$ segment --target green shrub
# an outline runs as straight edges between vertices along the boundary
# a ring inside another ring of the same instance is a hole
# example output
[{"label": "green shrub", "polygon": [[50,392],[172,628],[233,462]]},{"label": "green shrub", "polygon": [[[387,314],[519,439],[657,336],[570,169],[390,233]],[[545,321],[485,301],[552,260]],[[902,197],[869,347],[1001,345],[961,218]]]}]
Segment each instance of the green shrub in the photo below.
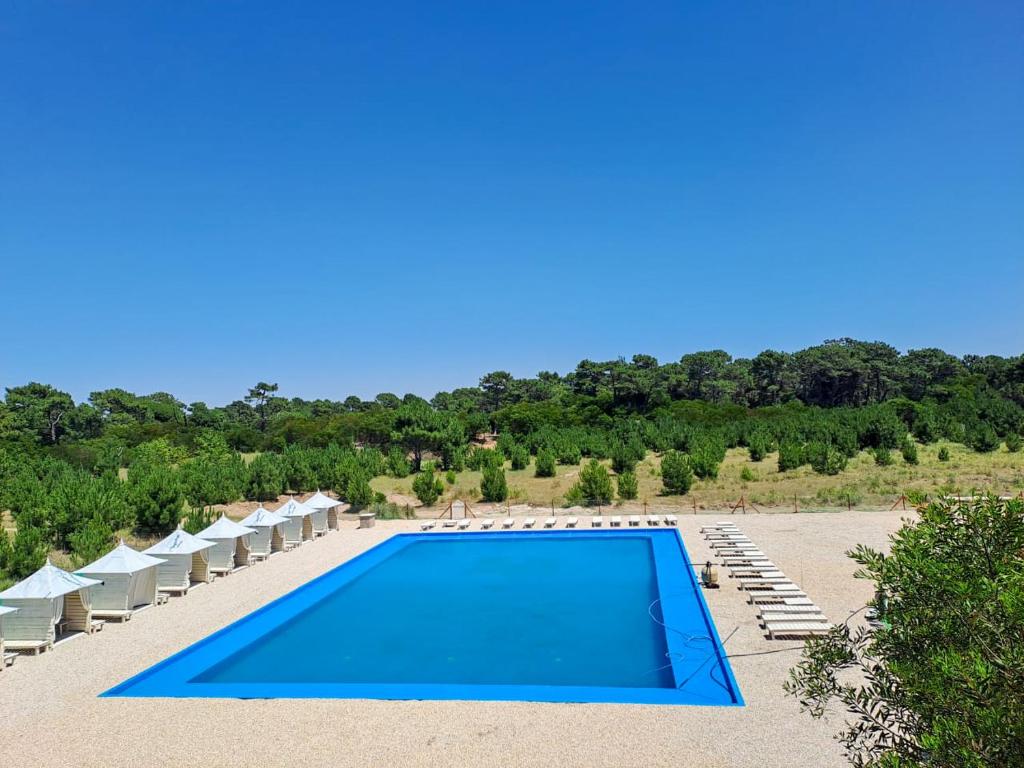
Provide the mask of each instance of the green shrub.
[{"label": "green shrub", "polygon": [[819,442],[811,442],[806,448],[807,456],[812,468],[816,473],[830,476],[839,474],[845,469],[847,462],[847,457],[842,451],[830,444]]},{"label": "green shrub", "polygon": [[941,462],[948,462],[950,459],[950,452],[946,446],[942,446],[938,452],[938,460]]},{"label": "green shrub", "polygon": [[484,501],[493,502],[497,502],[504,501],[508,496],[508,488],[504,470],[500,465],[496,465],[492,463],[487,463],[483,469],[480,491]]},{"label": "green shrub", "polygon": [[740,477],[742,481],[747,482],[751,482],[757,480],[757,475],[751,468],[747,467],[743,467],[741,471]]},{"label": "green shrub", "polygon": [[524,446],[517,444],[511,448],[509,455],[512,470],[523,470],[528,466],[530,457],[528,449]]},{"label": "green shrub", "polygon": [[911,439],[906,439],[901,448],[901,453],[905,462],[910,465],[917,465],[919,462],[918,451],[915,443]]},{"label": "green shrub", "polygon": [[694,474],[689,457],[671,449],[664,454],[661,464],[661,470],[664,493],[669,494],[684,495],[688,493],[693,483]]},{"label": "green shrub", "polygon": [[805,463],[804,449],[800,444],[793,442],[784,442],[779,447],[778,466],[779,472],[784,472],[796,469]]},{"label": "green shrub", "polygon": [[760,431],[755,431],[748,439],[748,451],[752,462],[761,462],[771,450],[773,446],[771,437],[766,432]]},{"label": "green shrub", "polygon": [[879,466],[891,466],[894,462],[890,449],[883,447],[877,447],[872,452],[875,464]]},{"label": "green shrub", "polygon": [[397,446],[393,446],[389,451],[386,460],[386,465],[388,473],[393,477],[398,478],[405,478],[411,473],[411,465],[404,450]]},{"label": "green shrub", "polygon": [[345,493],[345,498],[351,506],[353,511],[361,509],[368,505],[373,501],[374,495],[367,476],[362,470],[358,469],[350,473],[347,481]]},{"label": "green shrub", "polygon": [[260,501],[275,500],[283,493],[285,484],[284,471],[280,457],[276,454],[264,453],[255,457],[248,467],[249,472],[247,497]]},{"label": "green shrub", "polygon": [[151,466],[138,469],[134,468],[129,470],[129,483],[131,499],[135,510],[137,524],[140,530],[149,533],[168,533],[176,527],[183,511],[184,495],[175,471],[167,467]]},{"label": "green shrub", "polygon": [[1015,453],[1020,451],[1022,447],[1022,438],[1017,432],[1008,432],[1005,438],[1005,442],[1008,452]]},{"label": "green shrub", "polygon": [[556,450],[557,460],[559,464],[573,466],[579,464],[582,459],[582,452],[580,448],[577,444],[569,442],[563,442]]},{"label": "green shrub", "polygon": [[113,545],[114,535],[110,527],[101,516],[97,515],[69,537],[74,562],[76,567],[81,567],[97,559],[108,552]]},{"label": "green shrub", "polygon": [[0,582],[8,576],[11,580],[24,578],[30,575],[45,563],[49,546],[43,529],[33,525],[20,523],[12,540],[4,527],[0,525]]},{"label": "green shrub", "polygon": [[426,506],[431,506],[436,503],[444,489],[442,482],[436,477],[432,468],[427,468],[420,472],[413,481],[412,488],[414,493],[420,502]]},{"label": "green shrub", "polygon": [[724,441],[716,437],[706,437],[693,441],[689,455],[693,472],[700,479],[717,479],[719,468],[726,455],[726,447]]},{"label": "green shrub", "polygon": [[997,450],[1001,441],[993,428],[986,423],[981,423],[968,435],[968,443],[973,450],[980,453],[985,453]]},{"label": "green shrub", "polygon": [[556,472],[556,458],[554,453],[550,449],[544,448],[540,448],[537,453],[535,463],[535,477],[554,477]]},{"label": "green shrub", "polygon": [[450,468],[446,473],[446,482],[450,485],[454,485],[457,481],[457,475],[455,471]]},{"label": "green shrub", "polygon": [[607,470],[598,460],[592,459],[581,469],[579,479],[570,490],[568,495],[576,501],[585,505],[606,504],[611,502],[613,495],[613,491],[611,479]]},{"label": "green shrub", "polygon": [[621,442],[617,442],[612,448],[610,456],[612,464],[612,468],[618,475],[627,472],[634,472],[638,461],[642,459],[645,451],[642,444]]},{"label": "green shrub", "polygon": [[617,476],[617,483],[618,497],[623,500],[629,500],[636,499],[638,495],[638,481],[635,473],[626,471]]}]

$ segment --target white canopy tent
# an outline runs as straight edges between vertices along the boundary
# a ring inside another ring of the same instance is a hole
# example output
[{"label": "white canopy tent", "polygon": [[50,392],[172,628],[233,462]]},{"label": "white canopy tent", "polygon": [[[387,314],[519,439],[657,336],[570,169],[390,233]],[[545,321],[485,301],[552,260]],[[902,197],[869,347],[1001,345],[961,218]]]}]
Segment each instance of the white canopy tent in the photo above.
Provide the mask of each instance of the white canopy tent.
[{"label": "white canopy tent", "polygon": [[279,515],[288,519],[284,527],[285,544],[289,546],[294,546],[313,538],[313,533],[311,517],[313,510],[292,498],[274,512]]},{"label": "white canopy tent", "polygon": [[196,535],[200,538],[213,542],[214,546],[210,551],[210,568],[213,573],[228,574],[236,567],[250,564],[250,536],[257,532],[252,528],[241,525],[222,515],[218,520]]},{"label": "white canopy tent", "polygon": [[129,547],[121,540],[118,546],[102,557],[77,571],[77,575],[83,575],[102,580],[102,584],[92,588],[93,614],[102,618],[116,618],[127,620],[135,608],[156,603],[157,596],[157,568],[166,560],[141,553]]},{"label": "white canopy tent", "polygon": [[10,615],[4,621],[5,644],[8,649],[31,651],[37,653],[51,647],[56,638],[58,624],[69,630],[78,630],[91,633],[102,627],[102,622],[92,619],[90,589],[102,583],[98,580],[75,575],[56,567],[47,559],[46,564],[29,577],[0,593],[0,601],[7,607],[19,609],[16,614]]},{"label": "white canopy tent", "polygon": [[186,593],[192,583],[209,583],[212,579],[209,564],[209,553],[215,544],[188,533],[179,525],[178,529],[161,541],[145,550],[143,554],[153,556],[165,561],[157,567],[157,587],[159,591],[171,593]]},{"label": "white canopy tent", "polygon": [[3,671],[9,663],[13,663],[16,654],[9,654],[5,652],[4,644],[3,623],[3,616],[16,612],[19,609],[0,605],[0,671]]},{"label": "white canopy tent", "polygon": [[[325,513],[326,523],[326,528],[334,530],[339,529],[338,507],[342,506],[342,502],[327,496],[318,490],[314,495],[302,503],[307,507],[317,511]],[[316,529],[316,518],[314,515],[314,532]]]},{"label": "white canopy tent", "polygon": [[283,517],[260,506],[240,522],[240,525],[251,528],[255,531],[250,538],[251,553],[254,558],[265,559],[273,552],[285,550],[284,527],[288,523],[288,518]]}]

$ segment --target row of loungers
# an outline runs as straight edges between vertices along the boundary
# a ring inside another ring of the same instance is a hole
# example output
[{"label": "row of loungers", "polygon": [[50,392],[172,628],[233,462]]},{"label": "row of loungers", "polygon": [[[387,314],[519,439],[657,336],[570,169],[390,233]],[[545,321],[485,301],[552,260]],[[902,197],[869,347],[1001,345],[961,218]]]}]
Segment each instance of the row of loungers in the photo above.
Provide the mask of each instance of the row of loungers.
[{"label": "row of loungers", "polygon": [[[676,515],[631,515],[625,517],[629,527],[640,527],[644,524],[651,526],[675,526],[679,522]],[[473,520],[466,518],[459,520],[446,519],[441,521],[431,520],[421,522],[420,529],[426,531],[437,528],[437,523],[441,522],[441,529],[452,528],[459,530],[469,530]],[[591,528],[600,528],[605,526],[606,522],[608,527],[623,527],[623,516],[593,516],[583,518],[583,524],[589,521]],[[514,528],[519,518],[507,517],[501,519],[501,529],[506,530]],[[480,520],[480,530],[488,530],[494,528],[495,518],[485,518]],[[564,518],[566,528],[578,528],[581,521],[577,516]],[[560,518],[549,517],[543,520],[543,527],[549,529],[557,527]],[[531,517],[522,519],[522,527],[528,529],[537,527],[537,520]]]},{"label": "row of loungers", "polygon": [[738,585],[739,589],[749,592],[749,603],[757,607],[759,620],[771,640],[780,637],[804,637],[827,633],[832,627],[821,611],[798,586],[786,577],[747,536],[729,521],[720,521],[715,524],[703,527],[701,531]]},{"label": "row of loungers", "polygon": [[72,573],[59,569],[49,561],[35,573],[0,594],[0,672],[14,660],[14,651],[36,655],[48,650],[67,633],[80,632],[90,635],[102,629],[105,621],[127,622],[137,610],[167,602],[169,594],[186,594],[193,585],[212,582],[216,575],[224,575],[339,528],[338,501],[318,492],[304,503],[291,499],[273,513],[261,506],[239,524],[223,516],[198,534],[187,533],[181,526],[160,542],[139,553],[122,542],[106,555]]}]

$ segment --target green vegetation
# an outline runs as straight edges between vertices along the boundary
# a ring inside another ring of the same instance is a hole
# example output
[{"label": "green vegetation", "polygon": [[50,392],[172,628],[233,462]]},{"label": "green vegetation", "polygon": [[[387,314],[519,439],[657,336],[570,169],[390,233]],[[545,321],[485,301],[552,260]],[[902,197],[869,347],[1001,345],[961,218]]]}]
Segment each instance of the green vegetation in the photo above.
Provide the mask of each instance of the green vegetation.
[{"label": "green vegetation", "polygon": [[[429,402],[413,394],[311,401],[282,397],[275,383],[261,381],[238,400],[221,407],[182,402],[166,392],[139,395],[120,389],[99,390],[80,403],[52,386],[36,383],[9,388],[0,409],[0,509],[5,509],[0,581],[9,580],[50,549],[86,553],[110,531],[157,535],[184,519],[190,524],[211,508],[243,499],[272,501],[282,493],[332,490],[359,509],[374,502],[374,492],[411,496],[425,461],[436,462],[449,481],[441,495],[500,501],[510,497],[545,505],[563,501],[593,459],[619,476],[619,497],[632,492],[626,474],[635,474],[637,499],[697,493],[704,505],[735,498],[744,465],[754,462],[762,468],[743,491],[765,505],[829,498],[832,487],[851,487],[868,502],[893,497],[910,488],[933,493],[942,488],[1014,490],[1024,486],[1018,465],[1006,460],[1024,432],[1024,359],[987,356],[956,358],[934,348],[901,354],[888,345],[843,339],[789,354],[767,350],[751,359],[734,359],[721,350],[692,353],[664,365],[648,355],[602,362],[584,360],[565,376],[547,372],[521,379],[501,370],[484,375],[478,385],[436,394]],[[865,450],[904,451],[912,434],[920,464],[906,458],[896,466],[865,467]],[[935,453],[950,458],[939,470]],[[497,432],[497,446],[484,440]]]},{"label": "green vegetation", "polygon": [[581,470],[579,479],[566,494],[566,503],[570,505],[582,505],[589,506],[609,504],[613,497],[613,491],[612,482],[607,469],[596,459],[591,459]]},{"label": "green vegetation", "polygon": [[806,643],[803,660],[792,670],[787,689],[813,717],[820,718],[836,703],[847,712],[847,724],[838,735],[853,765],[892,767],[969,768],[1024,766],[1024,642],[1024,575],[1019,554],[1024,550],[1024,502],[989,499],[967,504],[935,503],[924,509],[917,523],[909,523],[893,536],[890,556],[862,546],[849,554],[862,568],[857,574],[874,582],[876,595],[873,605],[882,623],[876,630],[840,624],[829,636]]},{"label": "green vegetation", "polygon": [[638,481],[635,473],[631,471],[625,471],[617,476],[617,490],[619,499],[625,501],[637,499],[638,494]]},{"label": "green vegetation", "polygon": [[412,485],[413,492],[422,504],[429,506],[433,505],[444,491],[444,486],[440,479],[436,478],[433,467],[429,467],[423,469],[417,476]]}]

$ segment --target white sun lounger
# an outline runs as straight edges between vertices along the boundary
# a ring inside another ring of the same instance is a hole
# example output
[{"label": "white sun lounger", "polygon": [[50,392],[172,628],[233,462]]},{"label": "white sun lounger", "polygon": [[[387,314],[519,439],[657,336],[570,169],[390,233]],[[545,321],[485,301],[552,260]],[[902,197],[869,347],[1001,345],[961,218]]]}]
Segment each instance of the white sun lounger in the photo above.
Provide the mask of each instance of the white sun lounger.
[{"label": "white sun lounger", "polygon": [[494,524],[494,519],[484,519],[481,523],[481,529],[486,530],[492,528]]},{"label": "white sun lounger", "polygon": [[526,518],[523,522],[523,528],[533,528],[536,524],[536,520],[533,518]]},{"label": "white sun lounger", "polygon": [[755,573],[732,572],[735,578],[742,583],[750,583],[767,581],[774,582],[786,582],[790,581],[783,572],[776,569],[765,569],[757,569]]},{"label": "white sun lounger", "polygon": [[621,516],[611,516],[609,519],[609,527],[621,527],[622,521]]},{"label": "white sun lounger", "polygon": [[665,515],[665,524],[673,526],[677,525],[678,521],[677,516],[673,515]]},{"label": "white sun lounger", "polygon": [[789,583],[784,575],[783,577],[769,577],[743,578],[737,579],[738,583],[737,585],[739,589],[747,591],[759,591],[770,590],[774,586]]},{"label": "white sun lounger", "polygon": [[436,524],[434,520],[427,521],[421,522],[420,527],[421,531],[425,531],[433,529]]},{"label": "white sun lounger", "polygon": [[647,515],[647,524],[651,526],[660,526],[662,519],[660,515]]},{"label": "white sun lounger", "polygon": [[785,604],[771,605],[760,607],[759,614],[762,620],[770,620],[774,619],[783,620],[778,616],[795,614],[798,615],[804,614],[817,615],[821,615],[822,611],[819,607],[808,600],[806,604]]},{"label": "white sun lounger", "polygon": [[510,517],[503,519],[502,524],[502,529],[511,529],[515,524],[515,518]]},{"label": "white sun lounger", "polygon": [[571,517],[566,520],[566,528],[576,528],[579,522],[578,518],[574,517]]},{"label": "white sun lounger", "polygon": [[748,554],[723,556],[721,558],[723,564],[727,566],[748,564],[753,563],[759,563],[768,559],[762,552]]},{"label": "white sun lounger", "polygon": [[726,566],[732,575],[736,577],[755,575],[759,575],[781,573],[773,563],[765,562],[764,564],[742,565],[730,565]]},{"label": "white sun lounger", "polygon": [[545,520],[543,524],[545,528],[552,528],[556,525],[557,521],[555,517],[550,517]]},{"label": "white sun lounger", "polygon": [[810,602],[805,593],[799,590],[795,591],[782,592],[771,590],[762,590],[760,591],[754,591],[749,593],[748,602],[753,605],[786,604],[791,600],[807,600]]},{"label": "white sun lounger", "polygon": [[446,519],[442,521],[442,527],[447,528],[456,527],[457,521],[453,519]]},{"label": "white sun lounger", "polygon": [[718,523],[706,525],[701,527],[700,532],[704,533],[724,531],[733,532],[739,532],[739,530],[734,523],[724,522],[718,522]]},{"label": "white sun lounger", "polygon": [[604,518],[601,516],[595,516],[591,518],[591,524],[593,528],[602,527],[604,523]]},{"label": "white sun lounger", "polygon": [[827,622],[793,621],[788,620],[779,622],[765,622],[765,628],[771,640],[779,636],[798,637],[820,634],[825,634],[831,630],[833,625]]},{"label": "white sun lounger", "polygon": [[631,527],[640,527],[640,517],[637,515],[630,515],[628,518],[628,525]]},{"label": "white sun lounger", "polygon": [[719,550],[755,550],[759,547],[750,541],[746,541],[711,542],[710,541],[709,546],[714,549]]},{"label": "white sun lounger", "polygon": [[468,519],[463,519],[458,522],[458,526],[457,526],[459,530],[465,530],[469,528],[472,522]]}]

